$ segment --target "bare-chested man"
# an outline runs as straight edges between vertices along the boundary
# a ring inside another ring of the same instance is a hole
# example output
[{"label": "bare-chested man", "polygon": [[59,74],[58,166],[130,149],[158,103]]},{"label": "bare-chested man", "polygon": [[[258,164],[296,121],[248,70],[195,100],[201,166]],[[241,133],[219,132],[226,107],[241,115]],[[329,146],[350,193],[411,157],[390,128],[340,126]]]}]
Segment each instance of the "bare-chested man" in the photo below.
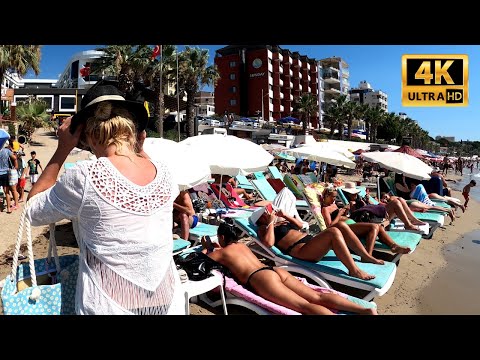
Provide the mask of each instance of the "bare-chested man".
[{"label": "bare-chested man", "polygon": [[180,193],[173,203],[173,220],[179,224],[181,228],[181,238],[188,241],[189,235],[189,229],[194,228],[198,222],[198,218],[195,212],[189,193],[186,191],[180,191]]}]

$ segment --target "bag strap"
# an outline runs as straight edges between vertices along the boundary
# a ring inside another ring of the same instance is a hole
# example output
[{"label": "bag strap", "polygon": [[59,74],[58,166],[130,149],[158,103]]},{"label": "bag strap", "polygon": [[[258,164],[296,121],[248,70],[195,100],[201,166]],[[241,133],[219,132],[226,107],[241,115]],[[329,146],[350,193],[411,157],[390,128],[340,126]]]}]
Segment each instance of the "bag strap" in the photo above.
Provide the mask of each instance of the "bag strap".
[{"label": "bag strap", "polygon": [[[20,248],[22,241],[24,231],[25,229],[26,235],[27,249],[29,261],[30,274],[33,288],[35,288],[30,296],[31,301],[39,298],[40,294],[40,290],[38,289],[34,261],[32,240],[31,231],[31,223],[27,216],[27,211],[32,202],[35,198],[35,196],[26,202],[20,217],[19,228],[17,235],[17,239],[14,251],[11,276],[11,281],[16,281],[18,262],[18,256],[20,252]],[[55,240],[55,223],[49,225],[50,232],[47,262],[51,262],[51,255],[53,251],[57,273],[59,275],[61,270]]]},{"label": "bag strap", "polygon": [[15,169],[15,168],[11,160],[10,155],[8,156],[8,160],[10,167],[10,169]]}]

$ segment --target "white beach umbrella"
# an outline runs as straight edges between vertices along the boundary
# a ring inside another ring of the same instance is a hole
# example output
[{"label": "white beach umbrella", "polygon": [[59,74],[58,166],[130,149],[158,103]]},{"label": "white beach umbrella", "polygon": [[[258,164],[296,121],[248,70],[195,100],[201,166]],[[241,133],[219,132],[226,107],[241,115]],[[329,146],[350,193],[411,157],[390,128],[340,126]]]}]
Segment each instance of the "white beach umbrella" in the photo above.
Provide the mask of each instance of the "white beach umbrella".
[{"label": "white beach umbrella", "polygon": [[284,151],[285,153],[290,154],[298,158],[302,157],[302,158],[314,161],[323,162],[333,165],[340,166],[344,166],[348,168],[355,168],[356,164],[351,160],[341,153],[321,146],[313,145],[309,145],[300,147],[287,150]]},{"label": "white beach umbrella", "polygon": [[173,174],[174,180],[178,183],[180,190],[185,190],[206,182],[211,178],[210,168],[205,159],[196,152],[191,151],[188,147],[183,146],[176,142],[171,140],[160,138],[146,138],[144,144],[143,149],[153,160],[164,162],[171,170]]},{"label": "white beach umbrella", "polygon": [[280,152],[287,149],[289,148],[281,144],[261,144],[260,146],[265,150],[271,152]]},{"label": "white beach umbrella", "polygon": [[319,149],[326,151],[332,151],[337,152],[343,155],[351,160],[355,160],[355,155],[344,147],[334,143],[330,142],[326,142],[322,141],[323,142],[317,142],[311,145]]},{"label": "white beach umbrella", "polygon": [[405,176],[420,180],[425,180],[430,179],[430,174],[433,169],[416,157],[404,153],[396,152],[370,152],[361,154],[365,161],[374,162],[391,171],[405,175]]},{"label": "white beach umbrella", "polygon": [[180,144],[188,147],[195,153],[197,158],[203,157],[209,165],[212,174],[217,174],[233,176],[242,175],[247,175],[256,171],[264,171],[273,159],[273,156],[259,145],[247,140],[230,135],[207,134],[209,135],[200,135],[188,138],[180,142]]}]

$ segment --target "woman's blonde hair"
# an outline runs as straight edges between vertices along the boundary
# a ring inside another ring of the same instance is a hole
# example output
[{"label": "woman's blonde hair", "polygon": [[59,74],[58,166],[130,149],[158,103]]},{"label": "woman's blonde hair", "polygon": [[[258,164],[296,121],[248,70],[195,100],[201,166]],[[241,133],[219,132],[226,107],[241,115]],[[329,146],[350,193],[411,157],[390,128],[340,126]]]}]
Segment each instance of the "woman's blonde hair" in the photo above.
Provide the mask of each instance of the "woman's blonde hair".
[{"label": "woman's blonde hair", "polygon": [[[99,144],[105,146],[116,145],[116,154],[119,155],[123,147],[127,147],[136,152],[136,147],[137,133],[135,125],[133,121],[133,115],[126,109],[118,106],[114,106],[110,101],[105,101],[98,104],[94,112],[93,116],[87,119],[84,131],[84,137],[94,139]],[[81,139],[84,143],[86,139]]]}]

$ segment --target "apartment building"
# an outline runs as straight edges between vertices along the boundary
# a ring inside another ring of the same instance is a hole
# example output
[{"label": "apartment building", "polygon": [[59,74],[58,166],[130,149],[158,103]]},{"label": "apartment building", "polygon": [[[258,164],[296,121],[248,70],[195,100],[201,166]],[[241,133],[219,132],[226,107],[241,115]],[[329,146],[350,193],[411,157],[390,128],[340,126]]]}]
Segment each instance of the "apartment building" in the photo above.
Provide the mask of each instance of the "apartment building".
[{"label": "apartment building", "polygon": [[353,101],[375,107],[377,106],[384,110],[388,113],[388,94],[380,90],[375,91],[368,82],[364,80],[360,82],[358,88],[352,88],[349,93],[350,93],[350,100]]},{"label": "apartment building", "polygon": [[[221,77],[215,88],[215,109],[218,114],[222,114],[226,112],[248,117],[261,117],[265,120],[272,121],[288,116],[300,117],[294,111],[294,99],[304,93],[312,93],[320,102],[321,97],[319,83],[319,68],[317,60],[287,49],[283,49],[276,45],[230,45],[216,51],[215,62]],[[320,112],[311,116],[310,122],[314,129],[318,127]]]},{"label": "apartment building", "polygon": [[336,99],[341,95],[349,96],[350,85],[349,80],[350,75],[348,64],[340,57],[333,56],[333,57],[326,58],[319,60],[322,70],[321,74],[324,82],[324,97],[325,109],[332,103],[336,102]]},{"label": "apartment building", "polygon": [[215,100],[214,92],[201,91],[196,93],[194,99],[196,110],[196,115],[203,116],[207,117],[215,114],[215,103],[214,98]]}]

